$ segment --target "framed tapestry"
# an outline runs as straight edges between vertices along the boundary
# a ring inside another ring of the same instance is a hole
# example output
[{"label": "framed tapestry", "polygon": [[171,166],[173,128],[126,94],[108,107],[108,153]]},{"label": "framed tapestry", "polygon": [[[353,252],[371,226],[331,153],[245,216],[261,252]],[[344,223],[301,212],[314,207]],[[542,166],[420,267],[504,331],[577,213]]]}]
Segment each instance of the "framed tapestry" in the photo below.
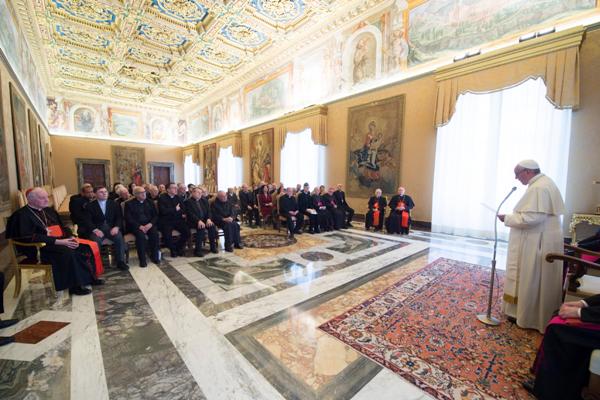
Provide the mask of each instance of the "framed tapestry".
[{"label": "framed tapestry", "polygon": [[83,159],[77,158],[76,162],[78,181],[78,187],[81,188],[84,183],[88,183],[95,187],[100,186],[104,186],[110,190],[112,190],[110,178],[110,160],[94,159]]},{"label": "framed tapestry", "polygon": [[6,142],[7,133],[4,129],[4,123],[2,109],[3,111],[2,96],[2,82],[0,78],[0,211],[4,211],[11,208],[9,177],[9,171],[13,169],[11,167],[9,170],[8,161],[7,140]]},{"label": "framed tapestry", "polygon": [[43,171],[40,147],[40,137],[38,127],[38,123],[35,115],[32,110],[28,109],[29,135],[30,146],[31,150],[31,154],[33,177],[33,182],[34,186],[43,186]]},{"label": "framed tapestry", "polygon": [[215,192],[217,189],[217,143],[214,143],[203,146],[203,184],[209,192]]},{"label": "framed tapestry", "polygon": [[255,132],[250,134],[250,164],[251,182],[253,185],[263,181],[267,183],[273,183],[272,164],[273,166],[273,151],[274,129],[271,128],[266,130]]},{"label": "framed tapestry", "polygon": [[24,101],[11,83],[10,86],[11,111],[13,126],[13,135],[15,151],[15,157],[17,165],[18,189],[20,190],[27,189],[33,186],[33,175],[30,150],[29,137],[27,129],[27,110]]},{"label": "framed tapestry", "polygon": [[114,170],[113,178],[115,182],[119,182],[125,185],[127,185],[133,182],[137,185],[141,185],[144,181],[145,149],[136,147],[112,146],[112,162]]},{"label": "framed tapestry", "polygon": [[170,162],[148,162],[149,182],[157,186],[163,183],[166,187],[170,183],[175,182],[174,173],[174,163]]},{"label": "framed tapestry", "polygon": [[405,106],[405,95],[398,96],[350,108],[348,114],[348,162],[346,184],[348,195],[353,197],[367,198],[373,195],[375,189],[380,188],[384,194],[393,195],[399,186],[401,147]]}]

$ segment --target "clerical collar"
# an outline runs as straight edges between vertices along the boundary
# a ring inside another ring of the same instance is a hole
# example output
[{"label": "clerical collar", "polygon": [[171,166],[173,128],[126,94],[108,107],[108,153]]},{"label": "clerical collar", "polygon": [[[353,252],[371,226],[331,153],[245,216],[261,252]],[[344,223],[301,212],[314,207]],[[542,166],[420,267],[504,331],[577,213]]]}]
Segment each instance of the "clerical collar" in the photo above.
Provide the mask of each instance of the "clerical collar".
[{"label": "clerical collar", "polygon": [[44,209],[42,208],[38,208],[34,207],[29,204],[26,205],[31,209],[35,211],[40,212]]},{"label": "clerical collar", "polygon": [[101,200],[102,199],[98,199],[98,202],[101,203],[106,203],[107,201],[107,199]]}]

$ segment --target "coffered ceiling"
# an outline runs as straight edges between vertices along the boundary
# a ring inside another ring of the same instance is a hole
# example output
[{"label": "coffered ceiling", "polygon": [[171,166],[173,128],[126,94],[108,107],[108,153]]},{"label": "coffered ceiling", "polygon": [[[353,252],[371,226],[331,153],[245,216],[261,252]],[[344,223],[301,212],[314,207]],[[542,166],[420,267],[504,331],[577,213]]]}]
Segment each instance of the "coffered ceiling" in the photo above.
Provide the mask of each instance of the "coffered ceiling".
[{"label": "coffered ceiling", "polygon": [[369,6],[383,2],[379,0],[99,0],[14,0],[17,17],[27,35],[42,76],[47,85],[47,94],[74,97],[86,96],[113,103],[118,102],[178,110],[201,100],[212,93],[233,89],[232,83],[245,77],[263,63],[275,60],[281,52],[312,35],[337,18],[341,9],[354,7],[360,3],[363,11],[368,11]]}]

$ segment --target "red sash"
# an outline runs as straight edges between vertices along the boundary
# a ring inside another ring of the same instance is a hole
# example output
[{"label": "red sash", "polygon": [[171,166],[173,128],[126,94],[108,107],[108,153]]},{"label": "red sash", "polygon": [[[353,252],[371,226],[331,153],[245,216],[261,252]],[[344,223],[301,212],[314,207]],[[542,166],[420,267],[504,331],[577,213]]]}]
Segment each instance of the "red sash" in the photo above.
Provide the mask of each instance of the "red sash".
[{"label": "red sash", "polygon": [[378,203],[376,203],[374,204],[373,217],[373,224],[374,226],[378,226],[379,224],[380,212],[378,208]]},{"label": "red sash", "polygon": [[[409,226],[409,213],[406,209],[406,207],[405,203],[401,201],[397,206],[396,208],[400,213],[401,216],[400,225],[403,228],[408,228]],[[404,206],[404,210],[400,210],[398,209]]]},{"label": "red sash", "polygon": [[[102,275],[104,271],[102,262],[100,254],[100,250],[97,243],[93,241],[79,238],[76,239],[78,243],[86,245],[91,249],[94,259],[96,278]],[[62,237],[63,233],[62,228],[58,225],[54,225],[47,227],[48,236],[53,237]]]}]

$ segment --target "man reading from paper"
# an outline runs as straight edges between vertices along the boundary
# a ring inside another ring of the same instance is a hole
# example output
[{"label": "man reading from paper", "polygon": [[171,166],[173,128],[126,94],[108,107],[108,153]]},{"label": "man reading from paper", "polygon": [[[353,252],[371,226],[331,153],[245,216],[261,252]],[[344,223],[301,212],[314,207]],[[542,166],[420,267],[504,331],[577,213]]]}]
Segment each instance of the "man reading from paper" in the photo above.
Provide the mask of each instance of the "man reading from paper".
[{"label": "man reading from paper", "polygon": [[523,160],[514,168],[515,178],[528,187],[525,193],[515,207],[512,214],[499,214],[498,218],[510,229],[507,259],[503,309],[510,320],[516,320],[518,327],[536,329],[542,334],[554,311],[560,307],[562,298],[562,266],[557,263],[550,263],[545,260],[546,253],[563,253],[563,237],[560,219],[565,210],[564,203],[559,190],[552,180],[540,172],[539,164],[532,160]]}]

